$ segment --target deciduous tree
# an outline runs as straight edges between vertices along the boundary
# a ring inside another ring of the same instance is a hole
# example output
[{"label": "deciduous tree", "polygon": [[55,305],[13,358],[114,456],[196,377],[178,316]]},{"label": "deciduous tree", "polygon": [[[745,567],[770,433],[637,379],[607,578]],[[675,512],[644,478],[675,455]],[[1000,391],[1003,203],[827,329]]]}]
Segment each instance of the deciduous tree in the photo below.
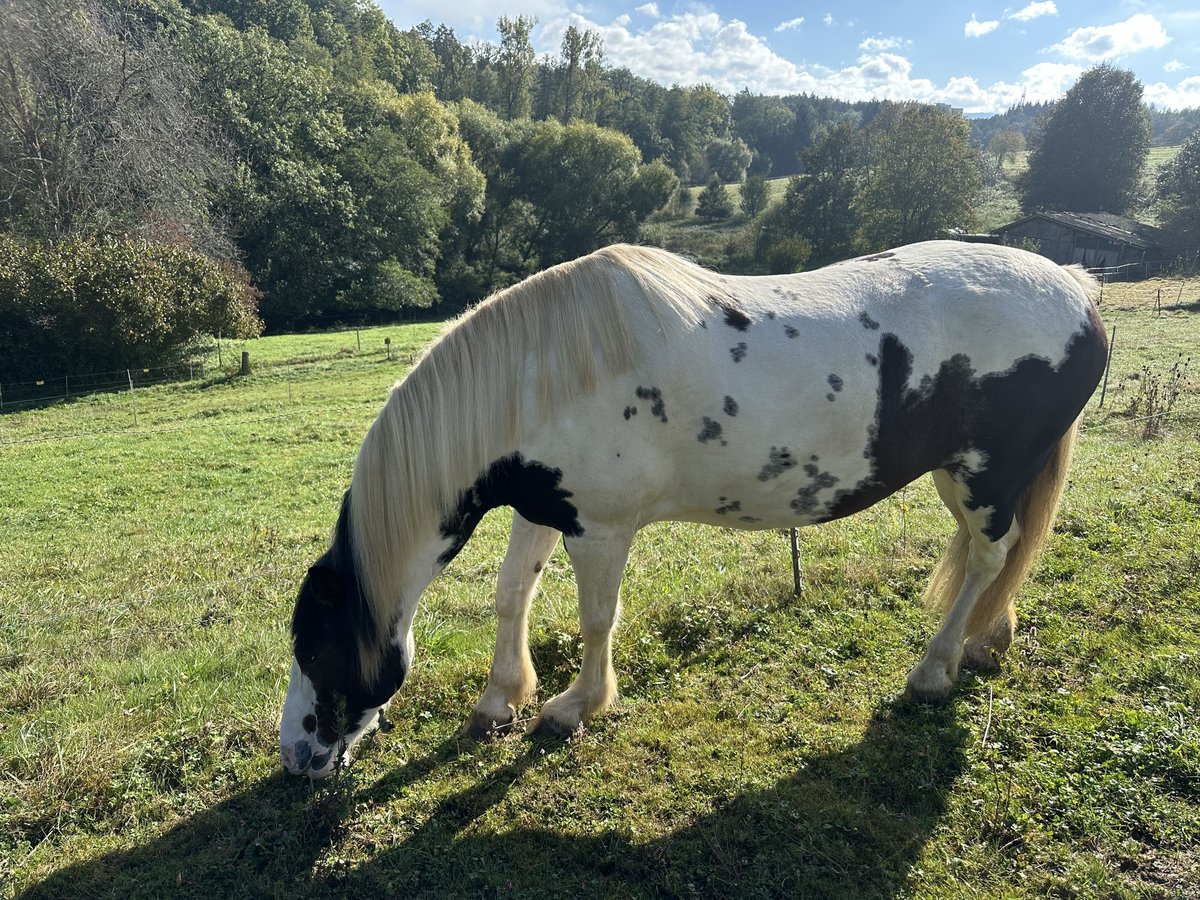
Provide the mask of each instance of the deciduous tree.
[{"label": "deciduous tree", "polygon": [[1196,130],[1183,144],[1176,156],[1160,169],[1157,180],[1156,193],[1160,209],[1160,221],[1172,244],[1180,250],[1193,253],[1200,250],[1200,130]]},{"label": "deciduous tree", "polygon": [[1134,202],[1150,144],[1149,117],[1142,103],[1143,87],[1130,71],[1104,64],[1085,72],[1055,107],[1032,137],[1028,168],[1018,182],[1022,208],[1027,211],[1042,209],[1088,212],[1125,213]]},{"label": "deciduous tree", "polygon": [[873,169],[869,181],[856,199],[862,221],[858,239],[864,251],[940,237],[950,228],[971,228],[974,217],[974,200],[981,186],[980,153],[971,143],[968,123],[963,117],[926,105],[899,108],[878,136]]}]

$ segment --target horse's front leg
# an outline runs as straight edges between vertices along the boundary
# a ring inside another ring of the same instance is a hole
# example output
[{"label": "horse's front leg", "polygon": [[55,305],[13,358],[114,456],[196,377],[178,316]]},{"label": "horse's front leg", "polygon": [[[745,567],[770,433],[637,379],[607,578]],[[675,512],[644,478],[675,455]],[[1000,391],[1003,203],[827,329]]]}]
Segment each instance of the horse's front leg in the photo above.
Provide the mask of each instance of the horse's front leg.
[{"label": "horse's front leg", "polygon": [[509,546],[498,576],[495,603],[497,618],[496,646],[487,687],[465,728],[468,734],[479,738],[511,724],[517,711],[536,690],[537,681],[528,646],[528,618],[529,608],[545,565],[560,535],[554,528],[532,524],[514,511]]},{"label": "horse's front leg", "polygon": [[611,659],[611,637],[619,612],[620,588],[634,529],[588,525],[581,536],[567,539],[566,546],[575,573],[579,597],[579,613],[583,652],[579,674],[569,688],[546,703],[530,729],[530,734],[571,734],[591,715],[606,708],[616,697],[617,685]]}]

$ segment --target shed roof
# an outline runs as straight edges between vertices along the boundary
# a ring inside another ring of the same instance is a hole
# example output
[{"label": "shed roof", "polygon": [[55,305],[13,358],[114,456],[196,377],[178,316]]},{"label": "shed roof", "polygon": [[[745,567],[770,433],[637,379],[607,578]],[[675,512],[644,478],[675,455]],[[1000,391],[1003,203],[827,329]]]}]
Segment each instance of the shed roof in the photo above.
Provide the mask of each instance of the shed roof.
[{"label": "shed roof", "polygon": [[1116,243],[1123,243],[1142,249],[1160,248],[1163,243],[1160,229],[1123,216],[1106,213],[1039,212],[995,229],[996,234],[1002,234],[1018,226],[1037,218],[1047,219],[1071,229],[1096,235]]}]

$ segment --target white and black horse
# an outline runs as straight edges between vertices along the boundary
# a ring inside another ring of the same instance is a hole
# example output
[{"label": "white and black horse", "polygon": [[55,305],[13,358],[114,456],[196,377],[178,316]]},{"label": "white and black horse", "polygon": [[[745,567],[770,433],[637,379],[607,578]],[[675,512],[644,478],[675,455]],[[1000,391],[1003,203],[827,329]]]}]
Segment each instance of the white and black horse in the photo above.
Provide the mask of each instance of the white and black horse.
[{"label": "white and black horse", "polygon": [[288,770],[322,778],[378,720],[413,660],[413,617],[423,589],[462,548],[486,510],[513,507],[513,530],[496,591],[497,641],[489,682],[468,726],[477,733],[509,724],[537,686],[527,642],[528,609],[543,566],[561,535],[577,579],[583,654],[579,677],[542,707],[535,726],[570,733],[617,694],[610,647],[627,553],[636,532],[649,522],[681,520],[748,529],[779,528],[828,521],[863,510],[929,471],[959,529],[933,575],[926,598],[947,615],[907,682],[913,696],[934,701],[950,693],[964,652],[972,666],[991,667],[1013,639],[1013,600],[1047,534],[1066,478],[1076,420],[1105,367],[1106,338],[1083,273],[1019,250],[933,241],[790,276],[737,277],[715,274],[660,250],[618,245],[546,271],[490,298],[450,327],[391,394],[362,444],[329,551],[310,569],[298,596],[292,625],[295,658],[281,725],[281,753]]}]

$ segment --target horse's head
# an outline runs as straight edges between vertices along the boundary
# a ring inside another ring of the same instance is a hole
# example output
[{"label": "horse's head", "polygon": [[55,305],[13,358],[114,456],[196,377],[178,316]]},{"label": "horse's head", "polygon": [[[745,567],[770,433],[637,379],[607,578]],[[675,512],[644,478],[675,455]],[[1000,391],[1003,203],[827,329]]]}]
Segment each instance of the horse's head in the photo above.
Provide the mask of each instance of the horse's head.
[{"label": "horse's head", "polygon": [[280,745],[283,764],[290,772],[320,779],[333,772],[339,762],[348,763],[353,747],[362,736],[379,726],[388,702],[404,680],[413,651],[411,632],[405,629],[403,634],[379,633],[363,603],[355,577],[322,561],[309,570],[298,596],[292,622],[294,660],[281,722]]}]

